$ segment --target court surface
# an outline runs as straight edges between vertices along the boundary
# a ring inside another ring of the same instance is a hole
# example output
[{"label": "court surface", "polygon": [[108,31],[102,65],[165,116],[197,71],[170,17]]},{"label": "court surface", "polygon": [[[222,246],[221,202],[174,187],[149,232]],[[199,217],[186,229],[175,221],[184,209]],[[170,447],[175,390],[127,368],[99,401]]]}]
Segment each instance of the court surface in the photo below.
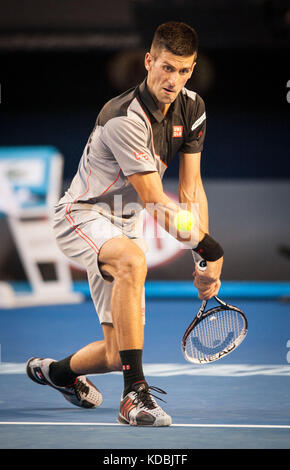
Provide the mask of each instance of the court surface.
[{"label": "court surface", "polygon": [[25,376],[25,362],[32,356],[49,357],[61,359],[88,343],[102,338],[102,332],[91,301],[76,305],[37,307],[0,311],[0,335],[1,353],[0,376],[0,449],[9,449],[290,449],[290,403],[289,399],[290,371],[290,304],[286,302],[238,299],[233,302],[245,310],[249,323],[249,331],[246,339],[240,347],[226,358],[210,365],[196,366],[186,363],[181,352],[180,343],[185,329],[200,304],[198,300],[163,299],[159,300],[149,299],[147,303],[144,356],[144,368],[149,384],[159,387],[167,392],[165,409],[173,417],[173,426],[166,428],[136,428],[119,425],[116,421],[123,381],[122,375],[118,373],[90,376],[92,380],[103,393],[103,404],[99,409],[87,410],[72,406],[57,392],[48,387],[35,384]]}]

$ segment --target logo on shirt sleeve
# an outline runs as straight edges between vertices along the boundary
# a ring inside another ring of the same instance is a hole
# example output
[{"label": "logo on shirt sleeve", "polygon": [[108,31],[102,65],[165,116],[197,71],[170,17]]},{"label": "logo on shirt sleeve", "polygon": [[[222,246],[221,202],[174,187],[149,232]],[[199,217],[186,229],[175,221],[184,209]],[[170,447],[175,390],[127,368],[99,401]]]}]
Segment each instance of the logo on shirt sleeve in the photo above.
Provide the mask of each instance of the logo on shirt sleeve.
[{"label": "logo on shirt sleeve", "polygon": [[182,137],[183,133],[183,126],[173,126],[173,132],[172,137]]},{"label": "logo on shirt sleeve", "polygon": [[146,153],[142,152],[134,152],[134,155],[136,160],[140,160],[142,158],[146,160],[149,160],[149,156]]},{"label": "logo on shirt sleeve", "polygon": [[197,128],[206,118],[206,113],[204,112],[193,124],[191,128],[191,130],[193,130]]}]

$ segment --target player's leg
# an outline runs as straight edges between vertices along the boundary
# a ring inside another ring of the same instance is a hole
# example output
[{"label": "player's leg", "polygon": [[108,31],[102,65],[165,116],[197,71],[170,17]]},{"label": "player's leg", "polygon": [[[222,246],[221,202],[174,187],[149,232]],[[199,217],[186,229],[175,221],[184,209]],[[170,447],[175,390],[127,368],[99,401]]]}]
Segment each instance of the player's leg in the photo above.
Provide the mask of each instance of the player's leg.
[{"label": "player's leg", "polygon": [[[91,269],[88,275],[91,293],[104,331],[104,341],[94,342],[74,354],[69,360],[70,371],[68,371],[66,362],[53,364],[51,372],[53,379],[57,382],[67,380],[72,372],[76,374],[97,373],[109,372],[113,370],[120,370],[121,362],[124,367],[124,387],[126,394],[133,384],[145,380],[143,372],[142,355],[144,340],[144,324],[142,306],[144,284],[147,272],[144,252],[131,240],[124,236],[108,240],[101,248],[98,258],[98,266],[103,277],[114,282],[110,284],[96,274],[91,274]],[[106,304],[110,292],[110,305]],[[104,323],[112,323],[113,327]]]},{"label": "player's leg", "polygon": [[[43,384],[48,384],[61,391],[59,387],[51,383],[47,372],[49,369],[53,375],[58,368],[59,380],[66,381],[76,375],[79,381],[78,374],[83,372],[88,367],[95,372],[108,369],[114,364],[119,363],[120,357],[124,378],[124,390],[120,413],[123,422],[137,425],[141,424],[162,426],[171,424],[171,419],[156,403],[151,395],[143,374],[142,355],[144,339],[144,329],[141,305],[141,300],[146,274],[146,263],[144,253],[130,240],[122,235],[122,232],[105,218],[82,208],[74,211],[68,220],[66,216],[66,211],[64,207],[58,213],[55,229],[59,245],[64,253],[72,259],[81,263],[86,268],[88,273],[92,272],[104,279],[114,280],[112,292],[111,309],[111,320],[114,325],[115,342],[118,346],[119,358],[116,358],[116,347],[111,348],[109,338],[113,338],[112,332],[105,335],[104,342],[98,342],[58,362],[49,359],[43,367],[36,359],[33,376],[28,362],[28,375],[37,382]],[[88,386],[87,380],[85,395],[93,395],[94,390]],[[104,354],[109,357],[110,367],[104,359]],[[85,401],[76,403],[70,399],[75,404],[82,406]],[[44,370],[46,374],[42,381],[41,375]],[[71,369],[71,361],[75,369]],[[94,351],[94,358],[90,355]],[[37,368],[40,376],[36,374]]]},{"label": "player's leg", "polygon": [[[103,328],[104,340],[91,343],[80,350],[71,357],[70,366],[75,373],[85,374],[92,373],[104,373],[120,369],[121,367],[119,351],[125,349],[142,350],[144,339],[144,312],[145,308],[144,283],[146,275],[146,261],[142,250],[132,241],[125,237],[119,237],[107,241],[100,250],[98,264],[102,277],[90,269],[88,273],[88,279],[92,298],[101,323]],[[140,278],[139,269],[145,271]],[[126,272],[132,270],[131,276]],[[138,295],[138,284],[141,294]],[[57,363],[52,367],[57,368]],[[124,256],[127,252],[126,261]]]},{"label": "player's leg", "polygon": [[[108,276],[114,279],[114,284],[112,292],[111,309],[112,319],[116,333],[116,341],[119,347],[119,351],[122,367],[124,382],[124,390],[121,398],[119,420],[122,424],[160,426],[167,426],[171,424],[171,419],[157,403],[151,394],[150,389],[144,376],[142,358],[144,339],[144,327],[142,307],[142,299],[145,280],[147,272],[146,261],[144,253],[132,240],[124,239],[111,239],[103,246],[99,256],[100,269],[104,277]],[[159,388],[155,390],[164,394]]]},{"label": "player's leg", "polygon": [[104,336],[104,340],[93,342],[84,347],[71,356],[70,367],[77,375],[90,374],[106,373],[114,371],[121,371],[121,364],[119,352],[119,349],[116,338],[115,330],[112,324],[102,324],[102,327]]},{"label": "player's leg", "polygon": [[[98,265],[98,255],[101,247],[104,242],[113,237],[118,237],[122,236],[121,230],[111,224],[109,220],[101,216],[94,211],[84,209],[71,211],[68,217],[66,205],[58,208],[56,213],[54,229],[58,245],[65,255],[82,265],[89,273],[94,273],[104,284]],[[72,403],[80,407],[97,406],[102,402],[102,397],[98,389],[83,375],[74,371],[71,367],[71,361],[74,354],[59,361],[49,358],[44,359],[37,357],[31,358],[27,363],[27,375],[35,382],[44,385],[48,385],[58,390]],[[93,345],[95,359],[94,372],[99,368],[103,371],[109,365],[104,363],[104,357],[108,357],[105,353],[105,343],[108,336],[107,334],[104,340]],[[82,358],[84,367],[84,361],[90,356],[86,354],[86,359]],[[87,364],[91,367],[91,363]]]},{"label": "player's leg", "polygon": [[[94,342],[86,346],[72,356],[70,363],[73,370],[78,373],[87,374],[91,373],[93,374],[110,372],[111,371],[121,370],[121,364],[119,350],[119,345],[116,336],[116,330],[113,326],[112,305],[114,282],[109,282],[101,278],[97,273],[89,272],[88,277],[91,295],[103,330],[104,340]],[[145,325],[145,290],[143,289],[141,304],[142,325]],[[134,240],[134,244],[140,242],[143,250],[146,250],[140,240]],[[111,280],[113,276],[109,276]]]},{"label": "player's leg", "polygon": [[[112,334],[110,327],[104,327],[104,340],[87,346],[77,353],[58,361],[50,360],[46,361],[36,358],[27,365],[27,372],[32,380],[36,379],[35,374],[45,375],[45,382],[41,382],[60,388],[70,388],[77,376],[90,372],[95,373],[109,372],[120,368],[120,348],[129,349],[134,349],[133,355],[138,355],[138,370],[132,365],[131,370],[126,372],[126,385],[132,374],[136,378],[143,378],[142,364],[141,362],[144,337],[141,304],[142,292],[146,275],[146,263],[144,254],[138,246],[113,227],[114,238],[104,241],[100,240],[88,243],[84,239],[84,234],[90,233],[90,240],[93,239],[92,235],[101,233],[100,224],[104,226],[109,221],[103,220],[93,220],[82,228],[82,237],[78,237],[78,233],[72,230],[62,238],[62,232],[59,237],[62,242],[63,251],[68,255],[81,262],[86,266],[90,278],[92,272],[103,286],[105,282],[102,276],[107,277],[114,281],[109,322],[117,324]],[[100,246],[99,254],[91,246]],[[73,214],[75,219],[83,214]],[[102,237],[107,237],[104,229]],[[90,279],[91,292],[93,283]],[[99,297],[97,293],[93,292],[95,297]],[[44,373],[40,372],[42,366]],[[64,231],[68,229],[64,227]]]},{"label": "player's leg", "polygon": [[147,272],[146,260],[143,250],[132,241],[125,237],[121,239],[113,239],[104,244],[99,255],[99,266],[104,277],[108,276],[114,279],[111,302],[111,312],[112,320],[116,334],[116,338],[119,349],[119,353],[122,365],[124,381],[124,393],[127,394],[135,382],[145,382],[143,370],[142,357],[144,341],[144,324],[142,312],[142,301],[144,285]]},{"label": "player's leg", "polygon": [[[76,373],[82,373],[106,371],[106,367],[119,368],[121,361],[124,381],[124,389],[121,400],[119,417],[119,421],[124,424],[159,426],[167,426],[171,424],[171,418],[158,405],[151,394],[143,370],[142,356],[144,339],[144,325],[142,307],[144,281],[146,276],[146,262],[142,250],[133,242],[125,237],[111,239],[104,244],[99,255],[99,267],[104,278],[113,279],[110,312],[106,312],[106,308],[95,301],[97,312],[103,310],[100,321],[105,317],[108,321],[110,317],[114,326],[103,325],[105,343],[92,343],[73,355],[71,359],[71,366]],[[91,276],[90,285],[93,298],[97,296]],[[107,363],[103,357],[107,355]],[[95,283],[99,282],[95,278]]]},{"label": "player's leg", "polygon": [[[146,384],[143,371],[142,356],[144,337],[144,327],[142,305],[144,284],[146,275],[146,261],[143,251],[134,242],[123,236],[108,240],[101,248],[98,258],[98,266],[104,278],[112,280],[111,285],[97,275],[91,275],[91,265],[88,275],[91,291],[103,328],[104,340],[91,343],[72,355],[59,361],[52,361],[46,365],[47,369],[46,376],[50,383],[58,387],[66,387],[79,377],[89,373],[103,373],[118,370],[123,366],[124,386],[124,395],[128,394],[136,384]],[[110,308],[104,304],[108,297],[103,293],[109,293],[111,289]],[[39,362],[31,362],[31,367],[39,368]],[[104,324],[107,320],[110,324]]]}]

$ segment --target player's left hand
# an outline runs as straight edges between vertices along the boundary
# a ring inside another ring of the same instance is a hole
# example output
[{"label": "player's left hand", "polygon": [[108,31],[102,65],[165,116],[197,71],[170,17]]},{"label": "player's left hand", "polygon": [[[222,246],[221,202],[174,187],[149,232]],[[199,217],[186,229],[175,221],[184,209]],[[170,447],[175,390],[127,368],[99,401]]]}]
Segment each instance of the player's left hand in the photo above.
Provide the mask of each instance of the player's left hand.
[{"label": "player's left hand", "polygon": [[[208,300],[213,297],[217,295],[219,291],[221,285],[221,281],[219,280],[216,282],[212,284],[205,286],[198,286],[195,280],[194,279],[194,284],[195,286],[198,290],[198,295],[199,299],[204,300]],[[194,276],[195,278],[195,274],[194,272]]]},{"label": "player's left hand", "polygon": [[195,270],[193,274],[194,281],[194,285],[198,290],[198,295],[201,300],[208,300],[218,294],[221,284],[220,278],[223,261],[223,257],[214,262],[207,262],[207,267],[205,271],[198,270],[197,263],[195,266]]}]

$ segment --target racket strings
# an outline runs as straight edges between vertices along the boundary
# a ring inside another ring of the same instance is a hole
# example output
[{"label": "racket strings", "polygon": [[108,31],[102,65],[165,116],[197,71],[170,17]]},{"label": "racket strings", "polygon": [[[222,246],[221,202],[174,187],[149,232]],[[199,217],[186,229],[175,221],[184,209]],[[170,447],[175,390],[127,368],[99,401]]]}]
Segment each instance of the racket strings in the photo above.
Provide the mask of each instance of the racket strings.
[{"label": "racket strings", "polygon": [[191,331],[186,341],[185,353],[192,362],[200,363],[215,360],[224,351],[238,344],[240,336],[242,338],[245,327],[245,323],[241,314],[233,310],[221,310],[207,316]]}]

